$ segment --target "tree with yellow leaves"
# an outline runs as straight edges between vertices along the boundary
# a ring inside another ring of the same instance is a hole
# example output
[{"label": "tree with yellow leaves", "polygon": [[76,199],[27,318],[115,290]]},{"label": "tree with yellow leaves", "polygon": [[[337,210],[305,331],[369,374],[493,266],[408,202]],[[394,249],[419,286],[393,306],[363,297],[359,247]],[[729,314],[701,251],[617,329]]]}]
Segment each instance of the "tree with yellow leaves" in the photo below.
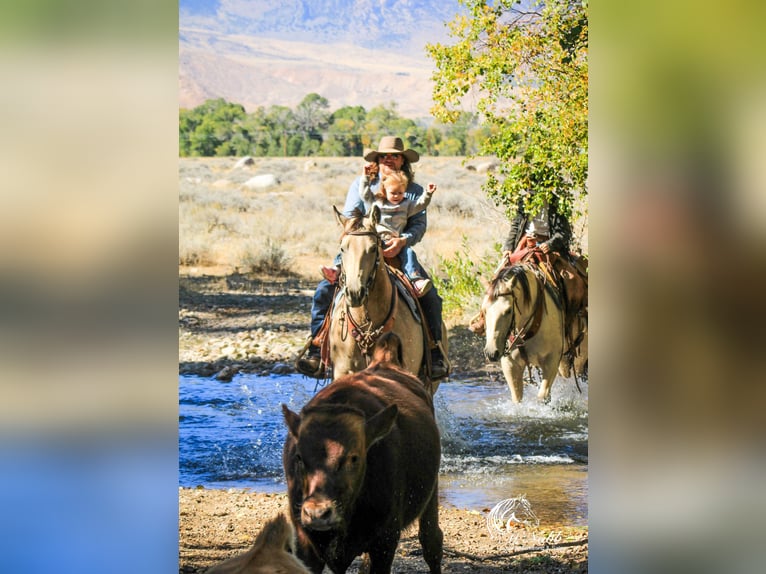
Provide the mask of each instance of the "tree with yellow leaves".
[{"label": "tree with yellow leaves", "polygon": [[[555,193],[558,197],[558,208],[569,217],[575,208],[585,203],[574,201],[587,195],[588,139],[588,21],[586,0],[459,0],[466,10],[448,23],[450,37],[456,41],[452,45],[432,44],[426,47],[435,64],[432,114],[443,122],[455,121],[467,104],[473,104],[490,130],[490,136],[482,145],[479,154],[496,156],[500,161],[499,168],[488,176],[483,188],[489,197],[511,214],[522,200],[526,209],[534,211]],[[523,194],[529,189],[535,194]]]}]

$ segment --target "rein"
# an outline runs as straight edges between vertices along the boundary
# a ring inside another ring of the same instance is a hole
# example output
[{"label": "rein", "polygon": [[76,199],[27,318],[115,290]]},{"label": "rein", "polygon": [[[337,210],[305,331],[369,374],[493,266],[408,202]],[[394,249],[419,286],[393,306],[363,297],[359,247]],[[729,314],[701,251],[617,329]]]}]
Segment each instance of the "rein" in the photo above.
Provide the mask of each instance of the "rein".
[{"label": "rein", "polygon": [[[510,353],[516,346],[521,346],[523,342],[535,336],[541,326],[545,304],[545,293],[544,292],[545,286],[541,284],[540,280],[535,274],[535,279],[538,284],[538,291],[533,312],[520,329],[513,330],[513,325],[509,331],[508,338],[509,344],[506,353]],[[514,307],[520,312],[516,298],[514,296]]]},{"label": "rein", "polygon": [[[393,283],[393,278],[389,275],[392,287],[392,295],[388,313],[382,324],[375,328],[369,318],[365,327],[356,322],[350,312],[347,301],[345,304],[345,312],[352,327],[351,334],[357,343],[364,355],[369,359],[371,356],[371,351],[381,334],[392,331],[396,312],[398,305],[398,293],[396,288]],[[365,315],[367,314],[365,306]]]}]

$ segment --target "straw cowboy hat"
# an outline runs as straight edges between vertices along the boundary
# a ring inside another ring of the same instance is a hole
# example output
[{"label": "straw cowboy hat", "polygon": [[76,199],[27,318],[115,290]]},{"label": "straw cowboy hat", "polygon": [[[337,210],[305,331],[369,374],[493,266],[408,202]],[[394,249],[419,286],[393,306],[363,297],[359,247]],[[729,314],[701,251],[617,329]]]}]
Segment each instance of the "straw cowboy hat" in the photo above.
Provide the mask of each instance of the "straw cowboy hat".
[{"label": "straw cowboy hat", "polygon": [[381,154],[393,153],[402,155],[411,163],[416,163],[419,159],[419,154],[414,150],[410,149],[404,150],[403,142],[401,138],[392,136],[384,136],[381,139],[377,150],[365,150],[364,159],[369,162],[376,161]]}]

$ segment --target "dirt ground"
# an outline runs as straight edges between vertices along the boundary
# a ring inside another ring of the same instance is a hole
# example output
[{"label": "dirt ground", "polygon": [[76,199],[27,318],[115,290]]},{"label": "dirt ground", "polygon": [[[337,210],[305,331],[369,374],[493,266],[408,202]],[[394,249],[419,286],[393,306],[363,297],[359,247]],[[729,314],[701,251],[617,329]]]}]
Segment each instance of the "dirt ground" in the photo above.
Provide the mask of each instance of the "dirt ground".
[{"label": "dirt ground", "polygon": [[[500,532],[489,532],[485,513],[440,507],[440,524],[444,534],[445,548],[442,566],[445,573],[464,573],[497,574],[502,572],[515,573],[587,573],[588,546],[587,529],[543,526],[533,530],[517,529]],[[236,490],[181,489],[179,493],[180,527],[179,565],[181,573],[198,573],[224,559],[240,554],[249,548],[263,524],[280,512],[287,513],[287,498],[285,494],[267,494]],[[425,573],[429,570],[422,556],[415,528],[409,528],[402,536],[392,571],[403,574]],[[350,574],[359,572],[360,559],[356,559],[349,570]]]},{"label": "dirt ground", "polygon": [[[205,275],[181,269],[179,281],[179,373],[231,379],[237,372],[266,374],[295,372],[293,363],[307,336],[311,299],[316,283],[296,278],[259,278],[236,273],[225,275]],[[486,517],[491,509],[471,510],[440,507],[440,522],[445,536],[444,573],[496,574],[501,572],[556,573],[580,573],[588,571],[588,528],[541,524],[538,528],[489,531]],[[200,573],[217,562],[245,551],[251,544],[264,522],[286,509],[286,496],[237,490],[216,490],[179,488],[179,573]],[[482,342],[459,321],[448,321],[450,357],[453,367],[452,379],[460,379],[490,372],[497,376],[499,369],[482,361]],[[416,530],[403,533],[392,571],[405,574],[429,571],[420,551]],[[358,573],[358,560],[348,572]]]},{"label": "dirt ground", "polygon": [[[309,322],[312,297],[319,278],[312,282],[297,277],[275,278],[263,278],[240,273],[224,275],[200,275],[182,272],[179,281],[179,373],[207,376],[231,377],[238,372],[267,374],[296,372],[293,364],[309,333]],[[479,373],[500,373],[499,366],[486,364],[482,355],[483,342],[469,331],[463,322],[446,320],[449,331],[449,355],[453,368],[452,378],[463,378]]]}]

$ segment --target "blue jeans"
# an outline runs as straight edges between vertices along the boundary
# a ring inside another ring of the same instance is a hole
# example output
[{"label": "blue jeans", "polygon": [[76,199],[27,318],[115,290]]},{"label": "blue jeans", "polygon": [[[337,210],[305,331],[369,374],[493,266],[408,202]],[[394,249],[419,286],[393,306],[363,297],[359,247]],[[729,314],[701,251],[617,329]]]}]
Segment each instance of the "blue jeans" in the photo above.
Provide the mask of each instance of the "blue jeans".
[{"label": "blue jeans", "polygon": [[427,275],[424,269],[419,263],[415,251],[412,247],[406,246],[400,251],[398,256],[402,265],[402,268],[407,277],[412,280],[422,278],[427,278]]},{"label": "blue jeans", "polygon": [[332,300],[335,289],[333,284],[324,279],[318,285],[312,300],[310,330],[312,338],[316,337],[321,327]]}]

